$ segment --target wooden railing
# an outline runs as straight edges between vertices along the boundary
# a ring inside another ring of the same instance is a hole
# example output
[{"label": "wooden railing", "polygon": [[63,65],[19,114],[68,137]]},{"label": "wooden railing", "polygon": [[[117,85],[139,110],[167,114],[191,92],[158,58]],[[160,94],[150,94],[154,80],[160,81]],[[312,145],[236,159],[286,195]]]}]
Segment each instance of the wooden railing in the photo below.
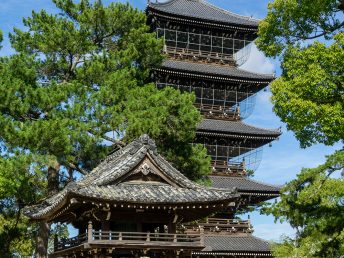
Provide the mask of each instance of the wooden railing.
[{"label": "wooden railing", "polygon": [[222,174],[230,176],[243,176],[246,174],[245,165],[243,162],[232,162],[228,163],[227,161],[216,160],[212,160],[211,163],[212,168],[212,172],[214,175],[218,175]]},{"label": "wooden railing", "polygon": [[219,119],[224,120],[228,120],[232,121],[235,120],[240,120],[240,110],[241,109],[237,108],[224,109],[222,106],[218,105],[203,104],[195,103],[195,107],[198,108],[202,115],[206,118]]},{"label": "wooden railing", "polygon": [[125,232],[97,231],[93,231],[93,237],[92,241],[104,240],[117,241],[124,241],[128,242],[129,241],[160,242],[183,243],[200,243],[201,239],[200,234],[194,234],[190,235],[182,234],[157,233],[153,233],[147,232],[148,233],[140,232]]},{"label": "wooden railing", "polygon": [[121,232],[94,230],[89,228],[87,233],[72,238],[59,240],[55,239],[54,248],[55,252],[61,251],[70,248],[78,246],[84,244],[105,244],[110,245],[115,247],[119,245],[123,248],[127,244],[131,246],[133,245],[154,247],[159,246],[164,246],[186,248],[192,249],[193,246],[195,249],[199,249],[204,246],[204,239],[202,230],[192,234],[180,234],[140,232]]},{"label": "wooden railing", "polygon": [[54,242],[54,248],[55,252],[73,247],[78,246],[83,243],[87,241],[87,236],[86,234],[82,234],[75,237],[66,239],[59,239],[61,240],[55,239]]},{"label": "wooden railing", "polygon": [[205,234],[226,234],[224,235],[239,233],[252,233],[253,231],[252,224],[251,226],[250,220],[227,219],[209,218],[208,219],[200,221],[196,223],[194,223],[184,224],[182,227],[184,232],[188,234],[192,234],[199,231],[200,227],[204,229]]},{"label": "wooden railing", "polygon": [[172,46],[165,45],[164,48],[164,53],[170,55],[168,56],[173,57],[177,59],[186,60],[209,62],[217,62],[221,64],[228,64],[232,66],[235,66],[235,62],[233,58],[233,55],[214,52],[201,50],[190,49],[184,48],[180,48]]}]

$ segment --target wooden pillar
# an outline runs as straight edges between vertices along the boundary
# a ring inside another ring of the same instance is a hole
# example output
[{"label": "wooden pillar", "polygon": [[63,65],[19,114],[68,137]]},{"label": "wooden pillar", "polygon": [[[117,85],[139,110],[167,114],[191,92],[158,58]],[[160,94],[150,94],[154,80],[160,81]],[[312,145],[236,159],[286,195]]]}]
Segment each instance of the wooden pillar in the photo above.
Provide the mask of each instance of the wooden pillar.
[{"label": "wooden pillar", "polygon": [[58,242],[59,240],[57,235],[55,235],[54,238],[54,251],[57,251],[58,247]]},{"label": "wooden pillar", "polygon": [[93,239],[93,228],[92,221],[89,221],[88,225],[87,234],[88,238],[87,236],[88,242],[91,242]]}]

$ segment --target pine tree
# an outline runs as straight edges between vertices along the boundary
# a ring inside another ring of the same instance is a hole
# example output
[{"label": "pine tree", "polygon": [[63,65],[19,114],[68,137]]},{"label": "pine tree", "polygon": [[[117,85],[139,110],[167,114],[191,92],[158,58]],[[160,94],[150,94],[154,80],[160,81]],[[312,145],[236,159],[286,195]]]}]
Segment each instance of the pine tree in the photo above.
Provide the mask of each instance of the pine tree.
[{"label": "pine tree", "polygon": [[[1,248],[0,256],[5,257],[15,253],[31,253],[33,245],[37,245],[36,257],[46,257],[49,231],[49,226],[45,221],[38,226],[37,240],[31,241],[27,234],[35,234],[37,228],[27,226],[27,221],[20,216],[20,209],[25,205],[35,203],[38,199],[54,194],[80,174],[86,174],[113,149],[117,149],[146,132],[157,142],[160,152],[178,168],[193,180],[201,180],[209,173],[210,162],[203,147],[190,145],[195,135],[196,124],[200,121],[200,113],[193,107],[194,95],[185,94],[170,88],[159,90],[150,82],[151,68],[160,64],[164,58],[161,54],[162,43],[146,24],[146,15],[128,4],[115,3],[105,6],[99,0],[92,3],[87,0],[76,1],[68,0],[53,0],[60,10],[60,14],[52,15],[45,11],[33,12],[31,17],[23,19],[25,30],[15,29],[10,35],[11,44],[17,53],[0,59],[0,135],[2,151],[0,161],[0,189],[6,189],[0,195],[1,220],[10,221],[10,217],[19,217],[8,227],[0,227],[0,238],[7,237],[7,247]],[[19,243],[26,239],[26,251]],[[16,235],[8,231],[12,228],[16,229]]]}]

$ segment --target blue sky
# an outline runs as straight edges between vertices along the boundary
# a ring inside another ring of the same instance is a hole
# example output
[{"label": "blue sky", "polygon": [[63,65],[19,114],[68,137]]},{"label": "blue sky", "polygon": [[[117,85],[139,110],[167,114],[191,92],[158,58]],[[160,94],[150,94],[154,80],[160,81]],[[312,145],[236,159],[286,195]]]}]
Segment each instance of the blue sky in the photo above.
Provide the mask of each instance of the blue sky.
[{"label": "blue sky", "polygon": [[[268,91],[263,91],[258,94],[255,111],[245,122],[256,126],[268,128],[277,128],[282,126],[283,134],[278,141],[273,142],[272,147],[264,147],[263,159],[259,168],[256,172],[254,179],[267,183],[281,185],[294,178],[299,171],[304,167],[313,167],[319,165],[325,160],[325,156],[340,148],[339,146],[329,147],[321,145],[317,145],[307,149],[300,149],[299,145],[292,133],[286,130],[285,126],[273,112],[270,100],[271,93]],[[22,17],[26,17],[30,15],[32,10],[37,10],[44,9],[50,12],[57,12],[51,0],[0,0],[0,28],[4,33],[5,39],[3,43],[3,47],[0,51],[0,56],[4,56],[13,53],[8,42],[7,34],[15,27],[21,28]],[[209,0],[212,4],[242,15],[252,16],[256,18],[262,18],[266,15],[268,0]],[[257,211],[250,215],[255,229],[255,235],[268,240],[278,240],[281,234],[293,235],[293,231],[288,224],[274,224],[274,220],[272,216],[259,215]],[[249,60],[241,67],[254,72],[265,73],[280,73],[279,63],[278,60],[272,60],[268,59],[253,46]],[[145,8],[147,0],[128,0],[131,4],[140,9]],[[103,0],[104,4],[110,3],[110,0]],[[247,214],[242,217],[247,218]]]}]

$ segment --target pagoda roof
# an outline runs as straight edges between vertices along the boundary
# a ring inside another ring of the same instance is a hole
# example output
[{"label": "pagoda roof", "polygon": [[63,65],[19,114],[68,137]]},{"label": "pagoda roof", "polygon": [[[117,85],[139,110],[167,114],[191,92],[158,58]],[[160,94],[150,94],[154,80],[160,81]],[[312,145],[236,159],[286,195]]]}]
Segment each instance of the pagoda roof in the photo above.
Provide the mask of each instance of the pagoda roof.
[{"label": "pagoda roof", "polygon": [[201,63],[190,62],[171,60],[166,60],[162,63],[161,67],[155,70],[160,71],[166,72],[194,77],[213,79],[223,80],[236,82],[241,83],[264,83],[268,84],[276,78],[273,74],[262,74],[250,72],[239,68],[230,66],[209,64]]},{"label": "pagoda roof", "polygon": [[220,8],[213,5],[202,0],[171,0],[161,3],[154,3],[150,2],[148,6],[149,10],[164,16],[178,18],[186,22],[197,22],[205,24],[209,24],[219,27],[223,26],[228,27],[245,29],[256,32],[258,30],[258,26],[259,20],[249,17],[236,14]]},{"label": "pagoda roof", "polygon": [[183,175],[161,156],[157,152],[155,144],[146,134],[126,146],[122,149],[110,155],[91,172],[80,180],[67,185],[65,189],[53,196],[44,200],[39,204],[25,208],[24,213],[33,219],[52,219],[64,210],[69,208],[76,200],[88,200],[97,203],[143,204],[165,204],[169,205],[186,204],[207,204],[228,203],[236,199],[238,196],[235,189],[221,189],[209,188],[196,184]]},{"label": "pagoda roof", "polygon": [[214,236],[206,235],[204,241],[206,247],[201,251],[197,252],[193,252],[194,255],[213,255],[215,251],[219,255],[231,255],[246,256],[253,255],[257,253],[264,253],[265,256],[271,256],[270,246],[268,242],[262,239],[255,237],[251,235],[243,236]]},{"label": "pagoda roof", "polygon": [[258,195],[256,194],[267,196],[272,196],[277,197],[280,193],[281,187],[264,183],[245,177],[241,177],[219,176],[210,176],[210,179],[212,182],[213,187],[219,188],[223,188],[232,189],[233,187],[237,188],[239,193],[246,195]]},{"label": "pagoda roof", "polygon": [[240,137],[245,138],[256,139],[273,140],[279,137],[281,134],[280,130],[275,130],[265,129],[253,126],[246,124],[241,121],[232,121],[209,119],[205,119],[197,126],[197,135],[219,136],[224,137],[233,137],[237,138]]}]

